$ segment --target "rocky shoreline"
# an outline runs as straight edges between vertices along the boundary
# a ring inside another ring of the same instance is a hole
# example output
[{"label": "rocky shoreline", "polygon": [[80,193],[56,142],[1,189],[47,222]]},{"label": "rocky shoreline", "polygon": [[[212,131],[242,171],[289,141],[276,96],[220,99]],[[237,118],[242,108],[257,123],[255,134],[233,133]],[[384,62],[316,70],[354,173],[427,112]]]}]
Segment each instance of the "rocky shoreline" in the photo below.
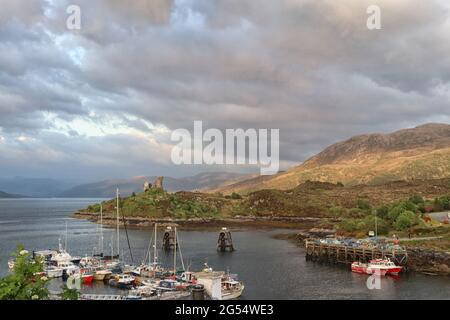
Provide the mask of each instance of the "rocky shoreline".
[{"label": "rocky shoreline", "polygon": [[[221,227],[246,228],[272,228],[295,229],[309,229],[324,219],[313,217],[297,217],[263,216],[259,217],[253,216],[236,216],[228,218],[198,218],[180,219],[167,217],[163,218],[131,217],[127,216],[126,221],[127,227],[134,228],[152,228],[156,222],[160,225],[176,225],[184,229],[205,229]],[[73,213],[73,218],[88,220],[95,223],[100,223],[100,213],[82,212]],[[103,225],[108,226],[115,226],[117,222],[117,217],[113,214],[107,213],[103,215]],[[123,225],[123,221],[120,217],[119,225]]]}]

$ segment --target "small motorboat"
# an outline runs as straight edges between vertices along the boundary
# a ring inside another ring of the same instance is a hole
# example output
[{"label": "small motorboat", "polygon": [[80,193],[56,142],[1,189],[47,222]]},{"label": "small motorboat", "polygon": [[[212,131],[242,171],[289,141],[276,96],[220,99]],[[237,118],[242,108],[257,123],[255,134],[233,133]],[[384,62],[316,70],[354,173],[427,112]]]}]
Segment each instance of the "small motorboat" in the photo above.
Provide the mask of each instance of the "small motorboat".
[{"label": "small motorboat", "polygon": [[164,291],[174,291],[178,290],[177,285],[178,287],[178,283],[176,280],[170,279],[164,279],[166,280],[161,280],[156,288],[157,290]]},{"label": "small motorboat", "polygon": [[45,270],[47,277],[52,278],[58,278],[63,276],[63,271],[64,269],[60,267],[50,265],[45,268]]},{"label": "small motorboat", "polygon": [[109,280],[109,284],[112,286],[113,286],[121,288],[125,288],[129,287],[133,285],[135,281],[135,278],[132,276],[128,274],[119,274]]},{"label": "small motorboat", "polygon": [[57,267],[61,268],[63,273],[62,274],[63,279],[67,279],[69,276],[78,274],[79,272],[80,274],[80,268],[72,263],[73,262],[58,262]]},{"label": "small motorboat", "polygon": [[79,262],[79,265],[83,267],[95,267],[99,265],[99,261],[98,259],[94,257],[90,257],[86,256],[87,257],[83,257]]},{"label": "small motorboat", "polygon": [[94,280],[99,281],[101,281],[108,280],[112,274],[112,272],[106,269],[96,269],[94,272]]},{"label": "small motorboat", "polygon": [[222,281],[222,300],[228,300],[235,299],[239,298],[242,294],[245,288],[245,286],[240,282],[230,278]]},{"label": "small motorboat", "polygon": [[92,284],[94,277],[94,275],[91,269],[80,269],[80,275],[82,279],[82,283],[88,285]]},{"label": "small motorboat", "polygon": [[87,273],[82,270],[79,271],[81,272],[71,275],[76,279],[81,279],[81,283],[85,285],[92,285],[93,281],[93,274],[91,273]]},{"label": "small motorboat", "polygon": [[143,297],[149,297],[155,295],[158,285],[158,281],[146,280],[145,280],[141,282],[141,285],[130,291],[131,294]]}]

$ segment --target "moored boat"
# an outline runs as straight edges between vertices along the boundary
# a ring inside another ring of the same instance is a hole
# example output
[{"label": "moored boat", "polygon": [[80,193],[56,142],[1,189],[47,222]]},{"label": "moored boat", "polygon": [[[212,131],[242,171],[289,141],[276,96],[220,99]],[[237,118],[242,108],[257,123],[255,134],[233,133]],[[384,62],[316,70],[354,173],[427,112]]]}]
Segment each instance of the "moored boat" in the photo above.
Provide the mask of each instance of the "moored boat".
[{"label": "moored boat", "polygon": [[63,273],[64,269],[60,267],[49,265],[51,266],[46,266],[44,270],[45,270],[47,277],[52,278],[58,278],[63,276]]},{"label": "moored boat", "polygon": [[228,300],[235,299],[239,298],[242,294],[245,288],[245,286],[240,282],[231,278],[227,279],[222,281],[222,300]]},{"label": "moored boat", "polygon": [[352,272],[363,274],[368,274],[370,275],[374,274],[384,276],[388,274],[396,275],[401,272],[402,268],[401,266],[396,266],[393,262],[388,259],[376,259],[372,260],[368,263],[354,262],[351,264],[351,268]]},{"label": "moored boat", "polygon": [[99,281],[101,281],[108,280],[112,274],[112,272],[106,269],[96,269],[94,272],[94,280]]},{"label": "moored boat", "polygon": [[135,277],[132,276],[128,274],[118,274],[120,275],[116,275],[109,280],[109,284],[112,286],[121,287],[125,287],[125,288],[133,285],[135,281]]}]

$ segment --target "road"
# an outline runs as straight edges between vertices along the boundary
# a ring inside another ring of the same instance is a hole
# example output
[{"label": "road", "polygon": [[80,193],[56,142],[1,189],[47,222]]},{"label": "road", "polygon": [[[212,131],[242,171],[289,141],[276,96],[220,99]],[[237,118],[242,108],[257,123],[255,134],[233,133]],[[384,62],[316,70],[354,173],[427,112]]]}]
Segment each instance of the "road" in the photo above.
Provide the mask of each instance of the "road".
[{"label": "road", "polygon": [[448,214],[450,213],[450,212],[435,212],[437,213],[433,213],[427,214],[433,219],[442,222],[445,220],[449,220]]}]

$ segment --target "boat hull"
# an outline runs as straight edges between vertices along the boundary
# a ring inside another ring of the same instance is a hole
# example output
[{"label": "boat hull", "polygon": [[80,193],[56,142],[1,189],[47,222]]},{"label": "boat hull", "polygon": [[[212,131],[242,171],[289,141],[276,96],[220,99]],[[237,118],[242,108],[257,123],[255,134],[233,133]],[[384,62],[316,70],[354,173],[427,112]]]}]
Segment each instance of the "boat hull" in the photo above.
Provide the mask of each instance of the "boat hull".
[{"label": "boat hull", "polygon": [[106,274],[101,274],[95,273],[94,276],[94,280],[97,281],[104,281],[106,276]]},{"label": "boat hull", "polygon": [[47,270],[46,273],[49,278],[58,278],[63,276],[63,269],[54,269],[52,270]]},{"label": "boat hull", "polygon": [[403,267],[397,266],[393,267],[389,266],[385,267],[381,266],[381,267],[376,266],[374,267],[369,264],[370,265],[359,263],[353,263],[351,266],[351,271],[356,273],[372,275],[374,274],[383,276],[388,275],[397,275],[401,272],[402,268]]},{"label": "boat hull", "polygon": [[229,300],[238,299],[242,294],[244,290],[244,286],[243,286],[238,290],[226,291],[222,291],[222,300]]},{"label": "boat hull", "polygon": [[82,278],[83,284],[88,285],[92,284],[94,277],[93,275],[83,275]]}]

